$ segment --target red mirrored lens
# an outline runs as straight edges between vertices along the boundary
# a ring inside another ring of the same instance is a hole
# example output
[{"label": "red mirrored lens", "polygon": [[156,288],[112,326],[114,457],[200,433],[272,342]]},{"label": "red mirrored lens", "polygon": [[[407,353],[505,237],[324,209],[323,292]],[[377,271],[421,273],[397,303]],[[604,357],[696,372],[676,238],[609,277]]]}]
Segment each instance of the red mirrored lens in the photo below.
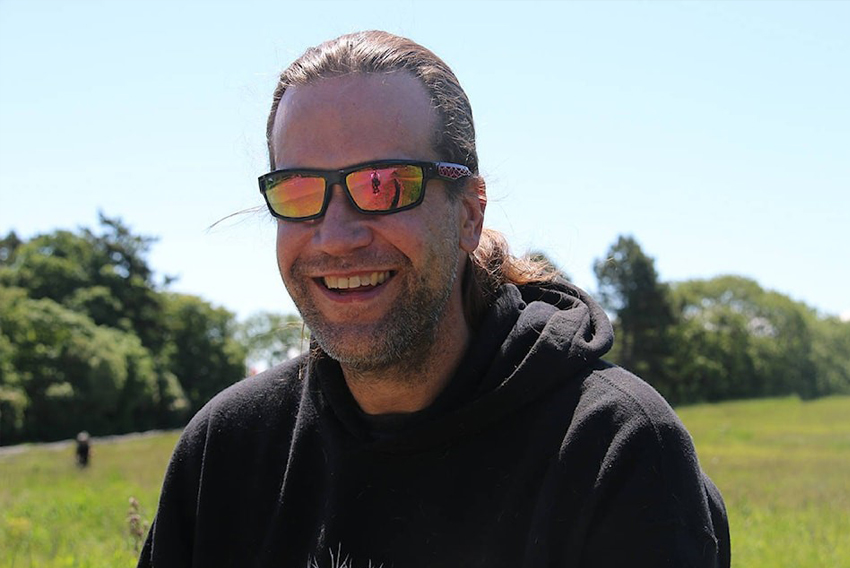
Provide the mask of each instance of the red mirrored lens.
[{"label": "red mirrored lens", "polygon": [[403,164],[372,167],[350,173],[346,178],[346,184],[354,201],[359,208],[365,211],[390,211],[417,203],[421,199],[423,188],[423,171],[420,166]]},{"label": "red mirrored lens", "polygon": [[308,217],[318,214],[321,210],[325,193],[325,182],[324,178],[296,175],[274,179],[267,182],[266,197],[272,209],[277,213],[285,217],[294,219]]}]

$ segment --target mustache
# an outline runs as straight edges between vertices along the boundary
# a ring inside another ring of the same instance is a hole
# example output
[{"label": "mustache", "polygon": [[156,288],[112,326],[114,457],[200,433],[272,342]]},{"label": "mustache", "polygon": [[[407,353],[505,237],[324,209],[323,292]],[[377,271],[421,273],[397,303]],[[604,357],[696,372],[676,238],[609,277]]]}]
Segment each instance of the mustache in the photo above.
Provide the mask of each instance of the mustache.
[{"label": "mustache", "polygon": [[411,262],[405,256],[398,254],[377,253],[364,251],[342,257],[330,255],[326,253],[319,253],[306,257],[299,257],[292,263],[291,273],[296,276],[303,276],[308,274],[350,271],[365,267],[386,269],[392,267],[408,266]]}]

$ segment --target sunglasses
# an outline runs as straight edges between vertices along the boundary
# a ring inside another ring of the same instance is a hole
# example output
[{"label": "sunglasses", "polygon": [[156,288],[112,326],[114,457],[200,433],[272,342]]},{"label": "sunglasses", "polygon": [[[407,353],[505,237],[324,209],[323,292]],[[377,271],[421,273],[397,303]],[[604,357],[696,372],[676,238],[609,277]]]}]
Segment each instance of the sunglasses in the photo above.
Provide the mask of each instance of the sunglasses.
[{"label": "sunglasses", "polygon": [[390,214],[414,208],[424,200],[426,182],[431,179],[456,180],[474,175],[466,166],[452,163],[399,160],[385,160],[355,165],[341,170],[295,169],[281,169],[259,176],[259,185],[272,216],[291,221],[305,221],[318,218],[325,214],[331,197],[333,184],[338,184],[343,187],[349,200],[358,211],[365,214]]}]

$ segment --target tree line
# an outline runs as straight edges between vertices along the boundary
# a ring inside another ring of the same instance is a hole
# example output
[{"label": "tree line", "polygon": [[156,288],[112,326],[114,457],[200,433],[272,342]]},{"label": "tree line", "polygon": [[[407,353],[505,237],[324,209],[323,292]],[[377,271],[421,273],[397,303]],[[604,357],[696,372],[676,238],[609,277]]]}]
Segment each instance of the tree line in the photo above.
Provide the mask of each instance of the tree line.
[{"label": "tree line", "polygon": [[644,378],[674,404],[786,395],[812,398],[835,394],[850,394],[850,324],[834,316],[822,315],[810,307],[777,292],[766,290],[753,280],[738,276],[719,276],[711,279],[666,283],[659,280],[652,258],[645,254],[634,238],[622,235],[594,266],[599,288],[596,295],[613,318],[616,340],[609,358]]},{"label": "tree line", "polygon": [[245,376],[246,347],[235,339],[236,323],[233,314],[194,296],[167,291],[170,278],[157,283],[146,257],[155,238],[134,235],[122,221],[101,215],[98,233],[85,228],[75,232],[59,230],[23,241],[12,232],[0,241],[0,444],[68,438],[85,429],[95,435],[180,426],[215,393]]},{"label": "tree line", "polygon": [[[245,364],[274,365],[304,348],[306,331],[297,316],[261,312],[240,323],[228,310],[214,306],[196,296],[171,292],[169,276],[158,281],[146,258],[155,239],[134,234],[121,220],[100,215],[99,229],[59,230],[22,241],[13,231],[0,240],[0,444],[69,438],[82,429],[98,435],[180,426],[214,394],[250,373]],[[617,339],[609,358],[645,378],[674,403],[793,394],[808,398],[850,391],[850,323],[823,315],[778,293],[764,290],[753,280],[732,276],[673,283],[660,282],[652,261],[632,237],[621,237],[595,265],[598,284],[596,295],[613,319]]]}]

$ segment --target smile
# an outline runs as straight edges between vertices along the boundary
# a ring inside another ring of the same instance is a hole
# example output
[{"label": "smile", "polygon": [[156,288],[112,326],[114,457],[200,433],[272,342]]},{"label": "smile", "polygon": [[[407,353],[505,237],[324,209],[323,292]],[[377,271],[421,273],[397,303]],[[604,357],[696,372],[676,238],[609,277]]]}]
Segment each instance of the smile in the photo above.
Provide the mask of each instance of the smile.
[{"label": "smile", "polygon": [[322,281],[328,289],[353,289],[367,287],[373,287],[383,283],[390,277],[391,273],[388,271],[381,271],[354,275],[349,277],[343,276],[327,276],[322,278]]}]

